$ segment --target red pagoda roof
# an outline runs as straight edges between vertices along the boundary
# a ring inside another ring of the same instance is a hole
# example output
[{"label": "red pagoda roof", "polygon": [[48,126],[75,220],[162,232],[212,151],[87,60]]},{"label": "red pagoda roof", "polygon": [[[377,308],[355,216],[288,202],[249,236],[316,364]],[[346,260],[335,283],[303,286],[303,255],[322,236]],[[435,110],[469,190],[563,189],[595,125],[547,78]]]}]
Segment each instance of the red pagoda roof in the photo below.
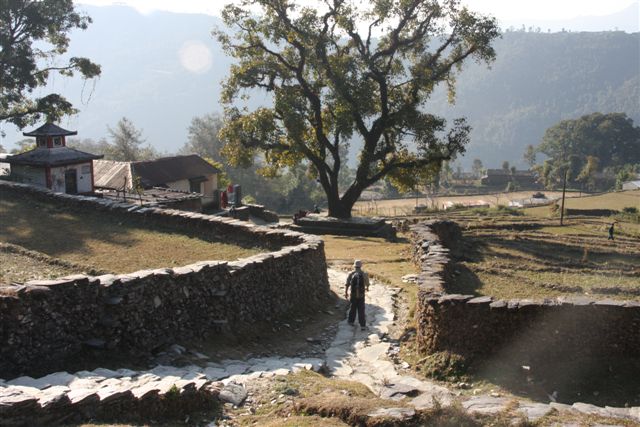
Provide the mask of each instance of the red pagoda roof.
[{"label": "red pagoda roof", "polygon": [[66,130],[52,123],[46,123],[40,127],[30,132],[23,132],[23,136],[30,136],[34,137],[43,136],[64,136],[77,135],[77,131],[72,131]]}]

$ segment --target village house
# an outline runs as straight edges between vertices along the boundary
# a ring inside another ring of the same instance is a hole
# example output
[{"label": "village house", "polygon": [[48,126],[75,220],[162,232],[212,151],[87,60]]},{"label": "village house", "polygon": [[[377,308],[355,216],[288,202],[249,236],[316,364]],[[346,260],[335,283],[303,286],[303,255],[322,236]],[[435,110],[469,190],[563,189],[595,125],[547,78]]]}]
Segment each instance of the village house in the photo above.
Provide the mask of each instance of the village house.
[{"label": "village house", "polygon": [[65,130],[52,123],[48,123],[30,132],[24,132],[23,136],[36,137],[36,148],[25,152],[7,157],[2,161],[11,165],[11,179],[18,182],[44,187],[56,192],[71,194],[92,194],[94,190],[93,160],[100,159],[103,155],[96,155],[80,151],[66,146],[66,136],[77,135],[76,131]]},{"label": "village house", "polygon": [[214,193],[218,185],[218,175],[220,171],[198,155],[185,155],[168,157],[145,161],[124,162],[105,160],[96,160],[94,164],[96,188],[119,191],[131,191],[137,187],[146,190],[157,188],[163,188],[185,193],[199,193],[201,197],[203,206],[211,205],[214,201]]},{"label": "village house", "polygon": [[638,175],[636,180],[632,180],[628,181],[622,183],[622,190],[639,190],[640,188],[640,175]]},{"label": "village house", "polygon": [[499,187],[505,187],[508,183],[512,182],[523,188],[535,188],[539,187],[536,174],[534,172],[527,170],[517,170],[514,172],[504,169],[488,169],[485,174],[481,179],[481,184],[486,186]]}]

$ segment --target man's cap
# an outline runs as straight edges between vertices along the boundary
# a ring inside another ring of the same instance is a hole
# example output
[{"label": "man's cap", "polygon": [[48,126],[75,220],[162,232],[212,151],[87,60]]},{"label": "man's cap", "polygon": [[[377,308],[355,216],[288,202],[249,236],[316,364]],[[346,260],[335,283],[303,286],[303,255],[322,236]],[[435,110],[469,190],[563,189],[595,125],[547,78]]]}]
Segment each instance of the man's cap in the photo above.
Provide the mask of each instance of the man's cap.
[{"label": "man's cap", "polygon": [[362,266],[362,261],[360,260],[355,260],[354,263],[354,267],[358,268]]}]

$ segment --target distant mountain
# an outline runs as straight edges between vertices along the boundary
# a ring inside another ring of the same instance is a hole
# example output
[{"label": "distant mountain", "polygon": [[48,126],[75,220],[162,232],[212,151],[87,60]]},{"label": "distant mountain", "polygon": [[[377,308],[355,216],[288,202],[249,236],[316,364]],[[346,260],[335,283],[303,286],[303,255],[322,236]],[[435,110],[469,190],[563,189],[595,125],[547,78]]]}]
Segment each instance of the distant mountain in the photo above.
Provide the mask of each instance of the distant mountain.
[{"label": "distant mountain", "polygon": [[[589,33],[546,33],[511,31],[496,43],[497,59],[491,70],[473,63],[467,64],[458,79],[456,105],[448,105],[444,91],[438,91],[428,105],[429,110],[451,119],[461,115],[466,116],[473,127],[472,141],[461,163],[468,166],[476,156],[488,167],[498,167],[504,159],[517,164],[527,144],[538,144],[546,128],[565,118],[573,118],[592,112],[625,112],[640,125],[640,33],[609,32]],[[210,34],[213,27],[222,25],[218,18],[206,15],[159,12],[143,15],[130,8],[119,6],[100,7],[82,6],[94,21],[87,30],[73,33],[69,56],[86,56],[103,66],[102,77],[94,85],[77,80],[51,79],[51,88],[66,95],[82,113],[65,121],[61,125],[78,131],[78,137],[99,139],[107,136],[107,125],[113,126],[125,115],[138,127],[151,145],[162,151],[175,152],[186,142],[188,126],[192,117],[221,110],[219,103],[220,82],[227,75],[231,62]],[[0,142],[8,149],[22,137],[13,127],[2,125],[8,136]],[[252,104],[264,103],[267,99],[260,93],[251,100]]]},{"label": "distant mountain", "polygon": [[527,20],[516,22],[503,22],[501,23],[505,28],[511,26],[517,29],[523,26],[527,28],[531,27],[536,28],[540,28],[543,32],[548,30],[555,32],[566,30],[569,31],[588,31],[592,32],[607,31],[623,31],[631,33],[640,31],[640,2],[636,0],[626,8],[614,14],[603,16],[582,16],[571,19],[561,20]]},{"label": "distant mountain", "polygon": [[456,105],[447,104],[446,95],[442,90],[433,97],[432,110],[450,119],[465,115],[473,128],[472,140],[462,162],[467,168],[475,157],[480,158],[487,167],[499,167],[504,159],[523,167],[522,155],[527,144],[539,144],[546,129],[563,119],[575,118],[593,112],[624,112],[640,126],[640,33],[607,32],[593,33],[554,33],[508,32],[494,45],[498,56],[491,68],[470,63],[462,72],[457,82]]},{"label": "distant mountain", "polygon": [[[218,101],[219,83],[228,71],[230,62],[211,35],[211,30],[222,23],[218,18],[206,15],[159,12],[143,15],[131,8],[122,6],[95,7],[80,6],[94,21],[87,30],[74,32],[71,37],[69,56],[86,56],[102,66],[102,75],[95,85],[90,82],[84,83],[79,79],[52,79],[49,87],[64,94],[82,113],[63,121],[62,125],[78,131],[78,138],[99,138],[108,136],[107,125],[114,126],[121,117],[126,116],[140,129],[150,144],[161,150],[174,152],[186,141],[187,128],[192,117],[221,110]],[[180,50],[194,42],[209,48],[212,61],[211,69],[200,73],[189,72],[180,62]],[[1,143],[9,148],[14,141],[22,139],[21,135],[5,125],[7,136]]]}]

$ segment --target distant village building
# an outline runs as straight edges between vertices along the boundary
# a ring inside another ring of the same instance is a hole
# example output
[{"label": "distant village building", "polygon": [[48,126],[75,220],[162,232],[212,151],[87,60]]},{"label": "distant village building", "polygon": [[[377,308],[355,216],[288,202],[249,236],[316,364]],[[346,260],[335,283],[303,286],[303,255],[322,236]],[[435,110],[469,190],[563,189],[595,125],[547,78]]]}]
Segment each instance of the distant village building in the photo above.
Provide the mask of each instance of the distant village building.
[{"label": "distant village building", "polygon": [[66,146],[66,136],[77,135],[76,131],[65,130],[52,123],[46,124],[30,132],[24,132],[23,136],[36,137],[36,147],[26,152],[10,156],[2,161],[11,164],[11,176],[14,181],[48,188],[56,192],[71,194],[92,194],[94,189],[93,160],[102,158],[102,155],[96,155],[80,151]]},{"label": "distant village building", "polygon": [[202,204],[206,206],[214,202],[214,193],[218,185],[218,175],[220,171],[198,155],[187,155],[183,156],[175,156],[146,161],[124,162],[105,160],[96,160],[94,164],[96,188],[121,191],[125,190],[130,191],[138,186],[146,190],[154,188],[164,188],[186,193],[197,193],[201,195]]},{"label": "distant village building", "polygon": [[640,177],[639,179],[625,182],[623,182],[622,186],[622,190],[639,190],[640,188]]},{"label": "distant village building", "polygon": [[481,184],[486,186],[505,187],[508,183],[513,182],[519,186],[527,188],[538,187],[537,176],[534,172],[527,170],[517,170],[513,173],[511,170],[499,169],[488,169],[485,174],[481,179]]}]

